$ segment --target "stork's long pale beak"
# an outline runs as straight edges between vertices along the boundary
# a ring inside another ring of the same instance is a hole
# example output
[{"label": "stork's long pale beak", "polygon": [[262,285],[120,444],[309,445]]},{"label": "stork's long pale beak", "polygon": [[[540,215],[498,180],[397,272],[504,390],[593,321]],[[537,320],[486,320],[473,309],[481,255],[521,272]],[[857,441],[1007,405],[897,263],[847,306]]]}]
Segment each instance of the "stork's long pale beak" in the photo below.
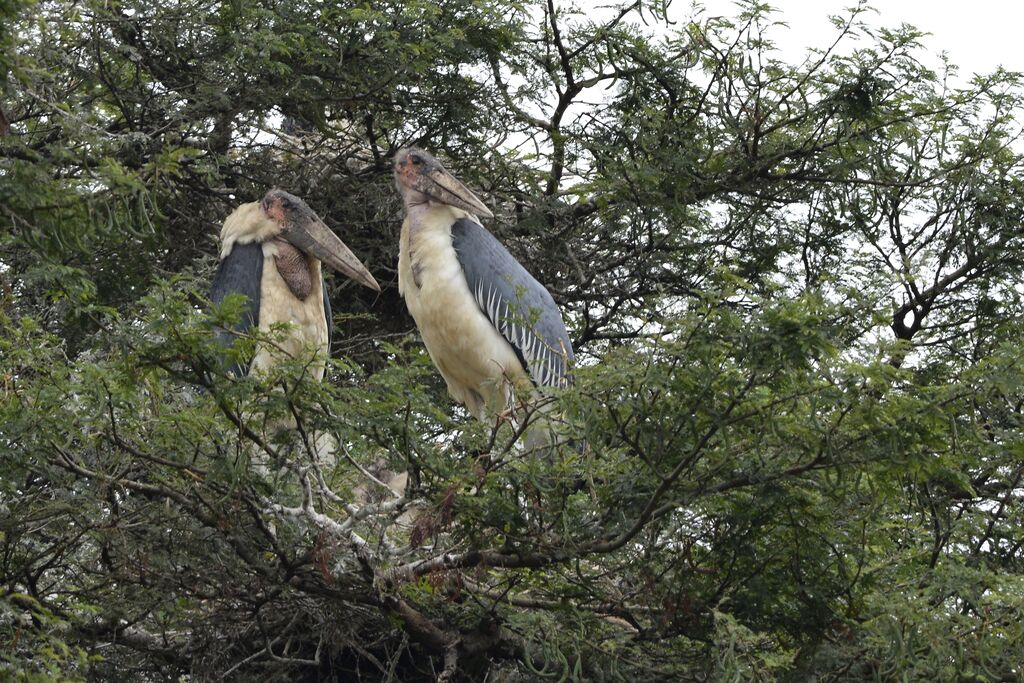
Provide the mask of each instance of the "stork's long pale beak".
[{"label": "stork's long pale beak", "polygon": [[361,284],[379,292],[381,288],[370,272],[339,237],[317,216],[289,224],[283,236],[291,243],[304,252],[317,258],[332,268]]},{"label": "stork's long pale beak", "polygon": [[442,203],[457,207],[482,217],[491,218],[493,214],[483,202],[459,180],[444,169],[436,169],[428,173],[418,175],[413,188]]}]

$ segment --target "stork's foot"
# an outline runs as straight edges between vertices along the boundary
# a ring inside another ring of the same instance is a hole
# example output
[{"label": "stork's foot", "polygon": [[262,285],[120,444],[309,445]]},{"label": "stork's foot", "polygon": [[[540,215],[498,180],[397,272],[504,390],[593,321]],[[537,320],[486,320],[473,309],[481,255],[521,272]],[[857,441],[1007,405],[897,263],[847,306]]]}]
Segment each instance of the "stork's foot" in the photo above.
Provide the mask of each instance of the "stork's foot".
[{"label": "stork's foot", "polygon": [[510,407],[496,413],[495,418],[496,426],[500,426],[504,421],[515,427],[516,422],[515,418],[516,412],[515,408]]}]

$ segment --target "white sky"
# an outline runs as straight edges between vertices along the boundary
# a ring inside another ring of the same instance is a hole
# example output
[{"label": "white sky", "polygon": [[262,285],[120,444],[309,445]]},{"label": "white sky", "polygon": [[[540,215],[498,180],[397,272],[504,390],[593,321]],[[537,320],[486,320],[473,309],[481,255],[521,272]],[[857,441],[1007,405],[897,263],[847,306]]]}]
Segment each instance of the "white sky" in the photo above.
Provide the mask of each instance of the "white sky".
[{"label": "white sky", "polygon": [[[968,78],[975,73],[989,73],[999,66],[1024,73],[1024,51],[1021,33],[1024,26],[1024,2],[1012,0],[875,0],[871,3],[876,12],[866,22],[873,26],[895,27],[905,22],[931,34],[921,40],[927,53],[936,55],[944,51],[948,53],[951,62],[961,68],[961,76]],[[774,35],[776,42],[790,61],[798,61],[806,48],[825,46],[836,33],[826,17],[836,14],[847,14],[843,8],[856,4],[856,0],[767,0],[779,11],[776,18],[789,24],[789,29],[780,28]],[[699,0],[710,15],[733,15],[737,7],[729,0]],[[684,0],[675,11],[684,10],[688,3]]]}]

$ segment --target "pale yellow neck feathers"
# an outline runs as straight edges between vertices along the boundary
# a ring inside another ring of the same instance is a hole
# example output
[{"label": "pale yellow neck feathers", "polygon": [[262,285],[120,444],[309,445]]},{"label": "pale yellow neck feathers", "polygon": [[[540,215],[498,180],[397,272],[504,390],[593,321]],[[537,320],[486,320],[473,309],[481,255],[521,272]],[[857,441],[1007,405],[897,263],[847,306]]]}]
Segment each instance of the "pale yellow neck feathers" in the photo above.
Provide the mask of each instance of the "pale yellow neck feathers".
[{"label": "pale yellow neck feathers", "polygon": [[242,244],[267,241],[281,231],[280,225],[273,220],[263,211],[258,202],[249,202],[239,206],[228,216],[223,225],[220,235],[222,244],[220,254],[221,259],[225,258],[230,252],[235,243]]}]

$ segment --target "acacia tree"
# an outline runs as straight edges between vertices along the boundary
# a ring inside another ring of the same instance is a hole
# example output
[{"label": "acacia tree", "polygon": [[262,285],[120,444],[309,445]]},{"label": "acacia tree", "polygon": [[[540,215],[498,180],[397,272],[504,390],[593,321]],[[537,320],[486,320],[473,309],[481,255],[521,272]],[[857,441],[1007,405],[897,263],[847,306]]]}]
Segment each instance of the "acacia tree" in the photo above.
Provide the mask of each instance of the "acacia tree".
[{"label": "acacia tree", "polygon": [[[1002,70],[953,88],[951,67],[927,69],[916,31],[869,29],[862,6],[835,20],[835,35],[796,66],[781,61],[772,43],[786,38],[768,7],[747,2],[735,17],[678,22],[638,1],[593,15],[564,4],[453,0],[445,3],[15,2],[4,7],[0,190],[3,197],[0,444],[0,663],[21,678],[146,679],[223,678],[412,680],[506,678],[708,680],[1017,679],[1023,655],[1021,392],[1020,81]],[[491,228],[556,296],[580,354],[574,387],[557,396],[569,434],[587,445],[544,460],[525,456],[508,424],[489,431],[451,405],[397,294],[395,267],[400,211],[388,163],[395,150],[416,142],[444,155],[463,180],[498,207]],[[225,376],[209,329],[239,316],[239,301],[212,310],[204,301],[219,224],[232,208],[276,185],[304,196],[365,260],[385,288],[378,298],[331,279],[336,341],[326,383],[310,382],[301,357],[257,378]],[[383,465],[413,474],[402,494],[377,484]],[[336,444],[334,460],[320,457],[324,437]]]}]

